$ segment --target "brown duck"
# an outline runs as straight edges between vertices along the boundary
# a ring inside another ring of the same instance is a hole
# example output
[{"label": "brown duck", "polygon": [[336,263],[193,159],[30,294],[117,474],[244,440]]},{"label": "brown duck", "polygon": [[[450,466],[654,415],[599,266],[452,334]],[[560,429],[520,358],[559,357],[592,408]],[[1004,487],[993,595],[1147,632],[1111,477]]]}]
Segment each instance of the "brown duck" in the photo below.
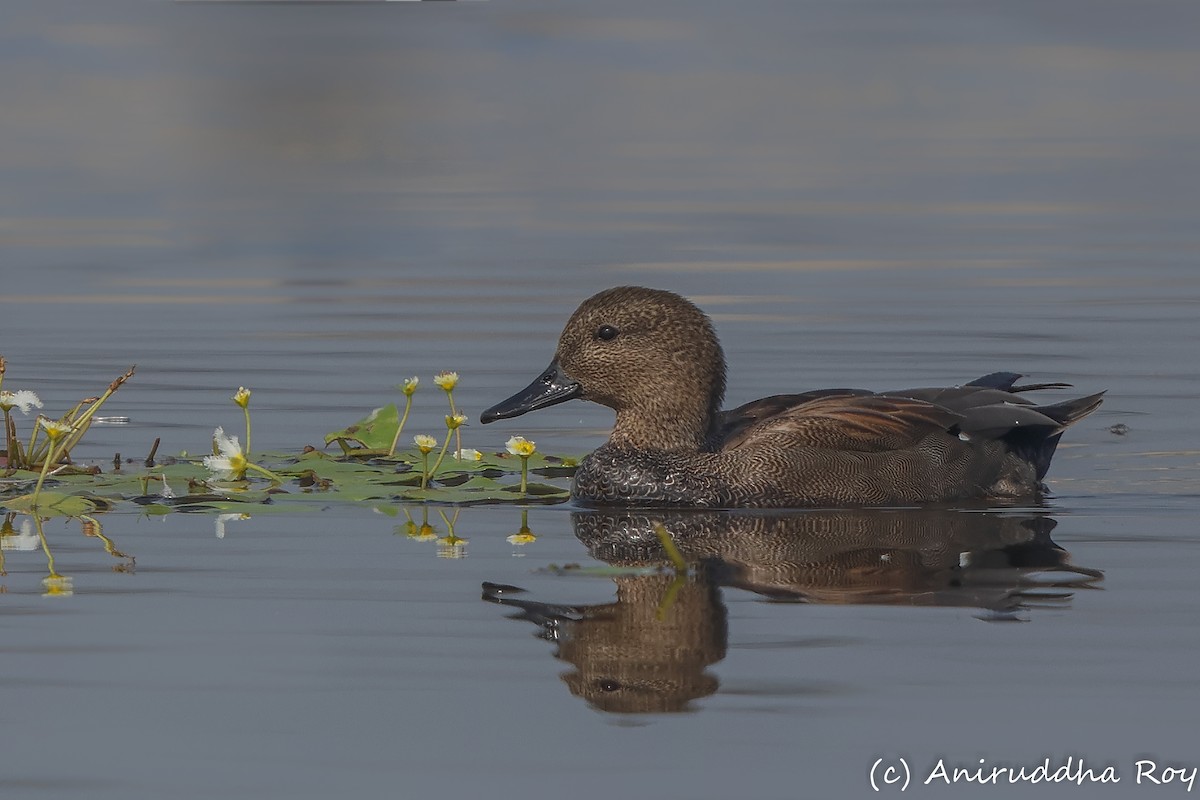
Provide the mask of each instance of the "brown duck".
[{"label": "brown duck", "polygon": [[1100,406],[1104,393],[1038,406],[1016,393],[1067,386],[1060,383],[1017,385],[1019,374],[994,373],[957,387],[876,392],[837,388],[768,397],[722,412],[726,361],[710,320],[696,306],[672,292],[636,287],[617,287],[590,297],[575,311],[562,332],[554,360],[530,386],[481,414],[483,424],[577,398],[592,400],[616,411],[616,422],[607,443],[582,460],[572,484],[572,497],[586,505],[765,507],[905,505],[1037,495],[1062,431]]}]

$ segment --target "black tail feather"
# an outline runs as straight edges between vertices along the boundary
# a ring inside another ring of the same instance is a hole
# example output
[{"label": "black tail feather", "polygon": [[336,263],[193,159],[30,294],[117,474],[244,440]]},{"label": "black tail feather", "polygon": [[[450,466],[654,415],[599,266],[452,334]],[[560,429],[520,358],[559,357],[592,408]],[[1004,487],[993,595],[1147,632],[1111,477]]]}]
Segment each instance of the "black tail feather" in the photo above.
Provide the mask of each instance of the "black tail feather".
[{"label": "black tail feather", "polygon": [[1016,383],[1023,375],[1010,372],[994,372],[971,381],[964,385],[985,388],[991,388],[1016,393],[1048,389],[1071,388],[1072,384],[1061,382],[1033,383],[1020,385]]},{"label": "black tail feather", "polygon": [[1037,412],[1055,421],[1061,426],[1056,430],[1041,427],[1015,428],[1002,437],[1008,444],[1012,451],[1035,467],[1037,480],[1041,481],[1048,471],[1058,443],[1065,429],[1089,414],[1102,404],[1104,392],[1053,404],[1033,407]]}]

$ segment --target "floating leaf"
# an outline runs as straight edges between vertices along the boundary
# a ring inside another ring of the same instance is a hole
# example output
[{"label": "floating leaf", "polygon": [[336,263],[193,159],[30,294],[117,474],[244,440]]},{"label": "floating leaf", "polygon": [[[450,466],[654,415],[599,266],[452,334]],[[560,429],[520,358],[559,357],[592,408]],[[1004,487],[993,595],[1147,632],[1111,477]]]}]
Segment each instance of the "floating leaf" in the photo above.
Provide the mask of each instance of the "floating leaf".
[{"label": "floating leaf", "polygon": [[33,493],[5,500],[4,506],[15,511],[35,512],[41,517],[75,517],[94,512],[97,507],[89,498],[79,495],[53,491],[43,491],[37,496],[35,507]]},{"label": "floating leaf", "polygon": [[386,453],[392,443],[399,425],[399,413],[394,403],[380,408],[374,409],[368,416],[340,431],[334,431],[325,436],[325,445],[337,442],[346,453],[354,450],[353,446]]}]

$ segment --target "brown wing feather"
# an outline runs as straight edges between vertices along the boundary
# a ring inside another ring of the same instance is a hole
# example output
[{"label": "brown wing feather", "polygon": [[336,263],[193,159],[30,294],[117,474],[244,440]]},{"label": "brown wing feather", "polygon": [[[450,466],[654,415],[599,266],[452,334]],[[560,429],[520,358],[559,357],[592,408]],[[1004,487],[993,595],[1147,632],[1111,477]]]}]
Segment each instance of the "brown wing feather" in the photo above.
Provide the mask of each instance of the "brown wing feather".
[{"label": "brown wing feather", "polygon": [[753,444],[792,447],[809,447],[861,451],[878,451],[900,449],[911,446],[931,433],[947,430],[961,420],[960,415],[933,404],[909,398],[878,396],[835,395],[808,400],[737,430],[722,443],[721,450],[728,450]]}]

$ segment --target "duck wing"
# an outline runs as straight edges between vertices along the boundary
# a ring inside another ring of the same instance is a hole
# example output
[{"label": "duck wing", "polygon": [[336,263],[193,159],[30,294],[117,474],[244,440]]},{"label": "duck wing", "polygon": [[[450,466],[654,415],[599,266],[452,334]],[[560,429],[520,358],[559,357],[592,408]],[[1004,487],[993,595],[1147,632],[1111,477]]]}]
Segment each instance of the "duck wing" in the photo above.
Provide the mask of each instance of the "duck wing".
[{"label": "duck wing", "polygon": [[1032,433],[1039,428],[1041,437],[1060,432],[1096,409],[1102,402],[1104,392],[1052,404],[1038,405],[1016,393],[1053,388],[1070,388],[1070,383],[1045,383],[1017,385],[1016,381],[1022,376],[1015,373],[1000,372],[987,375],[961,386],[946,388],[926,388],[889,391],[880,394],[920,400],[941,406],[963,416],[957,430],[969,437],[1004,438],[1020,431]]},{"label": "duck wing", "polygon": [[1019,373],[993,373],[958,387],[905,389],[880,393],[851,389],[831,389],[763,398],[717,415],[710,440],[714,450],[728,450],[753,444],[776,447],[817,447],[855,451],[881,451],[910,447],[928,435],[940,431],[967,441],[983,439],[1004,440],[1009,448],[1036,465],[1040,476],[1044,474],[1059,436],[1065,428],[1094,411],[1101,404],[1104,392],[1051,404],[1037,405],[1016,392],[1065,387],[1069,384],[1049,383],[1018,385]]},{"label": "duck wing", "polygon": [[1037,405],[1016,393],[1052,388],[1066,388],[1071,384],[1059,383],[1016,384],[1022,375],[1004,372],[987,375],[959,387],[940,389],[911,389],[884,393],[890,396],[907,397],[937,404],[960,415],[962,419],[952,431],[965,440],[1002,440],[1011,452],[1034,466],[1038,481],[1045,476],[1060,437],[1065,429],[1094,411],[1103,402],[1104,392],[1051,404]]},{"label": "duck wing", "polygon": [[732,416],[724,421],[728,431],[717,447],[723,451],[750,446],[793,447],[816,447],[825,449],[867,452],[900,449],[911,446],[932,433],[954,429],[963,420],[961,415],[944,407],[923,400],[898,396],[879,395],[860,390],[826,390],[800,395],[782,395],[763,399],[726,413]]},{"label": "duck wing", "polygon": [[753,426],[817,399],[838,396],[869,396],[875,393],[866,390],[844,389],[826,389],[794,394],[785,394],[775,395],[755,400],[733,409],[720,412],[715,418],[709,438],[715,445],[719,450],[722,443],[736,439]]}]

